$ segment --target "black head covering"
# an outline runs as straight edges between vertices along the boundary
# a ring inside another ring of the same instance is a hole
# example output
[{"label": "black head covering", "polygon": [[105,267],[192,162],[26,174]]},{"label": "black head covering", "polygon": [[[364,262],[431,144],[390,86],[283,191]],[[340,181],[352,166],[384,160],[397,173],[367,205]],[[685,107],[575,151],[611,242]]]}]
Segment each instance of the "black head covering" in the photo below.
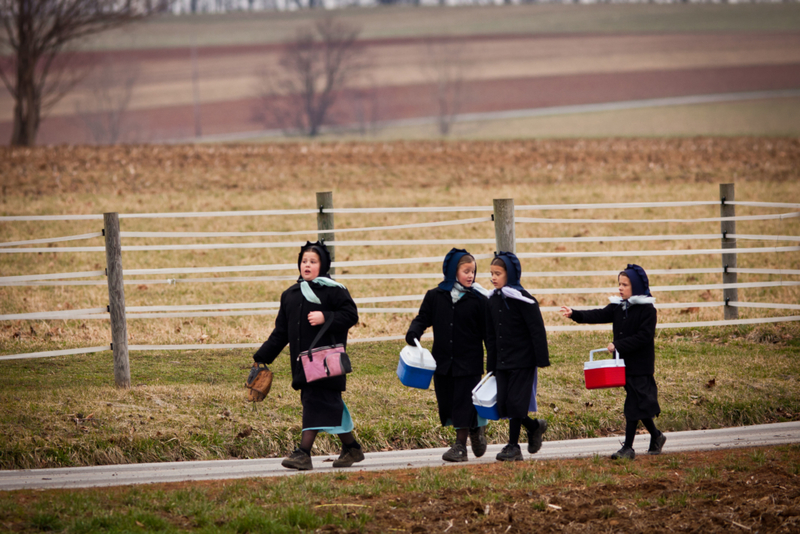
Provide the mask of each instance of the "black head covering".
[{"label": "black head covering", "polygon": [[501,251],[495,253],[495,258],[501,259],[505,264],[507,275],[507,279],[506,286],[522,291],[524,289],[521,284],[520,280],[522,272],[521,265],[516,255],[511,252]]},{"label": "black head covering", "polygon": [[300,270],[301,261],[304,253],[308,251],[314,251],[320,259],[320,271],[319,276],[330,277],[329,271],[331,266],[331,259],[330,254],[325,244],[319,241],[312,243],[307,241],[305,245],[302,246],[299,254],[297,263],[298,267],[298,270]]},{"label": "black head covering", "polygon": [[444,281],[439,284],[438,287],[446,291],[452,290],[456,281],[456,277],[458,264],[462,257],[471,255],[464,249],[452,248],[447,254],[444,259],[442,268],[444,276]]},{"label": "black head covering", "polygon": [[634,264],[628,264],[625,270],[620,273],[625,275],[630,279],[632,290],[632,296],[635,295],[652,296],[650,292],[648,276],[643,268]]}]

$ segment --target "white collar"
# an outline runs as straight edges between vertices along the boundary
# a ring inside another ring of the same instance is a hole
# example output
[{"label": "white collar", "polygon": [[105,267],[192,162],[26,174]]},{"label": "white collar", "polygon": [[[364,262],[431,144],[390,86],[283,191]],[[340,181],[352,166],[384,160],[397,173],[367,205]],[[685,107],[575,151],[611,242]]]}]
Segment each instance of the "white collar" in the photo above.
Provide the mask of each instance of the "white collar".
[{"label": "white collar", "polygon": [[518,290],[508,286],[504,286],[499,290],[495,290],[501,292],[505,297],[515,299],[530,304],[535,304],[536,301],[526,297]]},{"label": "white collar", "polygon": [[[628,299],[629,305],[644,304],[654,304],[656,300],[655,297],[650,296],[650,297],[642,295],[633,295]],[[610,296],[609,301],[613,304],[621,304],[623,300],[620,296]]]},{"label": "white collar", "polygon": [[491,292],[488,290],[482,287],[481,285],[476,282],[474,282],[471,288],[487,298],[491,296]]}]

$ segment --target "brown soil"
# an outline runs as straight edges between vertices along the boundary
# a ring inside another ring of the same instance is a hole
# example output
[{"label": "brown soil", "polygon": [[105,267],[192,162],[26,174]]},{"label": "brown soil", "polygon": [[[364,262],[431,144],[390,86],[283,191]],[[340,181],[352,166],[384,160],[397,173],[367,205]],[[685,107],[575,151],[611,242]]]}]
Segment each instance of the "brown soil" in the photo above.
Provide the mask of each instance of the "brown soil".
[{"label": "brown soil", "polygon": [[[477,491],[447,491],[432,493],[380,495],[361,502],[372,507],[374,520],[368,526],[368,532],[386,532],[393,528],[415,533],[438,532],[703,532],[757,531],[762,532],[797,532],[800,527],[800,480],[796,473],[800,449],[794,446],[793,463],[768,462],[754,470],[738,471],[729,469],[739,461],[750,462],[753,451],[723,451],[675,455],[678,467],[668,469],[664,458],[641,457],[621,470],[614,483],[588,487],[568,479],[534,489],[504,489],[516,473],[515,466],[496,464],[471,468],[474,477],[489,481],[495,495],[489,498]],[[588,459],[537,463],[534,470],[537,478],[558,477],[558,472],[574,473],[587,468],[598,473],[611,471],[610,461],[602,461],[599,465],[587,466]],[[375,477],[394,476],[401,487],[419,477],[416,471],[405,471],[395,474],[367,473],[349,477],[349,482],[359,483]],[[717,469],[718,475],[694,481],[692,473]]]},{"label": "brown soil", "polygon": [[[742,449],[639,457],[635,461],[617,464],[605,459],[584,459],[438,468],[431,471],[443,479],[469,477],[471,483],[461,485],[492,489],[443,489],[376,492],[367,496],[323,502],[310,493],[305,503],[314,513],[370,517],[362,532],[457,533],[600,532],[762,532],[787,533],[800,531],[800,479],[797,475],[800,447],[791,446],[772,449]],[[383,479],[384,487],[413,488],[432,473],[413,470],[378,472],[345,472],[332,483],[339,485],[368,486],[377,479]],[[205,481],[145,486],[145,491],[157,492],[162,500],[188,488],[206,493],[211,501],[224,492],[230,496],[230,481]],[[103,495],[111,510],[127,513],[122,509],[128,487],[97,490],[79,490]],[[19,491],[11,497],[29,510],[47,502],[50,492]],[[268,478],[243,481],[255,504],[274,482]],[[177,513],[165,517],[174,525],[191,530],[190,519]],[[337,526],[327,525],[316,532],[345,532]],[[10,532],[24,529],[23,523],[5,523]],[[602,483],[585,483],[593,477],[601,477]]]},{"label": "brown soil", "polygon": [[[800,87],[800,64],[747,66],[638,72],[599,73],[483,80],[465,83],[460,113],[475,113],[501,111],[723,93],[793,89]],[[429,83],[372,88],[366,107],[375,106],[374,122],[435,116],[434,86]],[[191,139],[194,135],[194,107],[189,104],[128,111],[125,118],[133,129],[133,140],[155,142],[176,139]],[[221,102],[206,103],[199,106],[203,135],[210,135],[280,129],[281,125],[273,120],[264,123],[258,119],[259,98],[246,98]],[[48,118],[43,123],[37,140],[41,144],[78,143],[91,142],[84,125],[75,115]],[[330,111],[328,125],[358,125],[359,93],[344,92]],[[11,122],[0,122],[0,140],[10,136]]]},{"label": "brown soil", "polygon": [[348,190],[394,187],[400,183],[409,188],[519,184],[551,184],[566,179],[571,183],[621,182],[640,183],[655,179],[676,183],[725,182],[735,177],[737,181],[755,178],[764,181],[797,180],[800,167],[800,139],[774,138],[692,138],[684,139],[632,139],[471,142],[313,143],[213,146],[38,147],[33,149],[0,147],[0,183],[8,215],[25,213],[24,206],[12,202],[15,197],[69,193],[112,194],[139,193],[144,194],[217,188],[234,191],[312,190],[322,181],[327,187]]},{"label": "brown soil", "polygon": [[[473,36],[459,40],[459,44],[469,47],[470,66],[459,111],[463,113],[520,109],[705,94],[800,88],[800,64],[795,53],[799,35],[756,33],[736,34],[716,33],[712,34],[618,35]],[[429,54],[427,41],[419,39],[392,39],[361,42],[373,66],[359,93],[342,93],[330,113],[328,124],[357,124],[357,114],[368,112],[376,122],[435,115],[435,89],[429,73],[425,76],[425,56]],[[195,109],[193,105],[189,51],[184,49],[124,51],[110,53],[105,60],[126,65],[140,73],[136,90],[143,93],[125,115],[123,142],[157,142],[170,139],[191,139],[195,134]],[[209,135],[279,128],[278,123],[256,119],[259,101],[255,96],[259,69],[276,63],[278,44],[240,47],[209,47],[201,49],[199,63],[202,101],[199,110],[202,134]],[[86,124],[76,113],[76,102],[87,99],[87,90],[76,89],[43,121],[38,138],[39,144],[82,143],[93,141]],[[0,140],[9,138],[11,130],[10,114],[0,119]],[[0,105],[13,106],[9,95],[0,93]]]}]

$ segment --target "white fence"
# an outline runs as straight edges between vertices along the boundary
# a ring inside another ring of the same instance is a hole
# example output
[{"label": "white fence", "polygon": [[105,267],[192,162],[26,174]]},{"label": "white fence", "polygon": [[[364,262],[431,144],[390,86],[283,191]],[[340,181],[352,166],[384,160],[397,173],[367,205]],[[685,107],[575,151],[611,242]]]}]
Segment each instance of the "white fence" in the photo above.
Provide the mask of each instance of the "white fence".
[{"label": "white fence", "polygon": [[[317,217],[317,229],[280,232],[151,232],[121,231],[115,236],[105,234],[106,246],[38,246],[100,238],[117,214],[106,214],[104,232],[0,243],[0,254],[105,252],[111,269],[116,254],[121,269],[121,251],[157,251],[292,248],[286,259],[294,258],[295,250],[306,241],[267,241],[251,243],[219,243],[143,245],[121,245],[121,239],[150,238],[178,239],[183,238],[282,237],[318,235],[325,238],[334,253],[333,269],[428,263],[439,266],[445,251],[453,245],[452,239],[386,240],[339,240],[334,237],[345,233],[423,228],[428,236],[443,227],[494,223],[496,238],[459,239],[459,245],[492,244],[498,250],[514,250],[518,243],[627,243],[665,241],[689,241],[687,248],[664,250],[634,250],[518,253],[520,259],[617,257],[634,259],[655,256],[676,256],[721,255],[720,267],[648,269],[650,275],[720,274],[721,283],[651,286],[653,293],[723,289],[723,301],[657,303],[658,308],[701,308],[716,307],[726,310],[726,320],[660,323],[658,328],[676,328],[773,323],[800,320],[799,314],[737,319],[737,309],[746,308],[800,312],[800,303],[746,302],[737,300],[737,289],[800,286],[800,269],[737,268],[736,257],[743,254],[779,253],[793,259],[800,250],[800,236],[737,234],[734,227],[737,221],[781,221],[800,217],[800,204],[725,200],[724,191],[733,197],[732,184],[721,185],[721,200],[674,202],[538,205],[513,206],[513,200],[495,201],[495,206],[391,208],[322,208],[315,210],[277,210],[208,212],[119,214],[117,221],[133,219],[149,219],[307,215]],[[0,356],[0,360],[46,357],[114,350],[115,363],[127,365],[127,351],[256,348],[262,343],[155,345],[127,345],[127,335],[121,335],[128,320],[176,317],[222,317],[276,314],[280,302],[262,302],[153,306],[124,306],[124,284],[231,283],[296,280],[296,262],[279,264],[125,269],[116,286],[107,279],[87,279],[107,276],[105,270],[0,277],[2,286],[109,286],[109,303],[94,308],[0,315],[0,321],[34,320],[111,319],[113,339],[121,340],[111,345]],[[577,224],[617,224],[631,221],[641,226],[668,223],[720,222],[720,233],[664,235],[612,235],[567,238],[561,237],[513,238],[516,225]],[[720,206],[721,217],[640,219],[516,217],[517,213],[532,211],[662,209],[688,206]],[[442,245],[444,253],[431,257],[337,261],[334,254],[338,247]],[[332,228],[332,214],[433,213],[448,217],[434,222],[355,228]],[[362,307],[359,313],[416,313],[423,294],[354,298],[357,304],[415,302],[414,307]],[[441,279],[441,272],[398,274],[371,273],[334,275],[338,280]],[[601,294],[616,293],[616,287],[571,287],[528,289],[534,295]],[[1,222],[103,220],[104,215],[68,215],[60,216],[0,216]],[[615,276],[618,270],[578,271],[523,272],[524,279],[551,277]],[[548,331],[608,330],[610,325],[549,325]],[[788,210],[782,213],[735,216],[735,206]],[[780,275],[779,281],[738,282],[737,275]],[[219,277],[181,276],[228,273],[270,273],[283,271],[291,274]],[[691,248],[691,242],[720,238],[720,248]],[[353,343],[404,339],[401,335],[349,340]],[[492,254],[475,254],[477,260],[491,258]],[[555,312],[559,308],[542,306],[542,312]],[[503,243],[501,235],[510,236],[511,241]],[[740,241],[756,246],[737,247]],[[792,266],[797,263],[788,260],[781,265]],[[459,213],[473,216],[452,218]],[[498,202],[507,204],[499,211]],[[119,317],[113,317],[116,304]]]}]

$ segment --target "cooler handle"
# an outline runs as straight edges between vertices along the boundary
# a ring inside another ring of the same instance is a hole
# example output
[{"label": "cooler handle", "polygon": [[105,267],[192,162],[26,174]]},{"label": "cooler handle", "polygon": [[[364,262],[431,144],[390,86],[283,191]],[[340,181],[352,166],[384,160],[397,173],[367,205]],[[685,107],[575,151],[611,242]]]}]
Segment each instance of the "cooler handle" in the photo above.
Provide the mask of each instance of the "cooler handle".
[{"label": "cooler handle", "polygon": [[[608,352],[608,348],[604,348],[600,349],[590,350],[590,362],[593,361],[593,357],[594,353],[601,352]],[[615,359],[619,361],[619,352],[615,350]]]},{"label": "cooler handle", "polygon": [[485,383],[492,375],[493,374],[492,372],[488,372],[481,380],[472,390],[472,393],[475,394]]},{"label": "cooler handle", "polygon": [[421,345],[420,341],[416,338],[414,338],[414,340],[415,344],[418,349],[418,355],[420,364],[424,363],[423,352],[423,348]]}]

